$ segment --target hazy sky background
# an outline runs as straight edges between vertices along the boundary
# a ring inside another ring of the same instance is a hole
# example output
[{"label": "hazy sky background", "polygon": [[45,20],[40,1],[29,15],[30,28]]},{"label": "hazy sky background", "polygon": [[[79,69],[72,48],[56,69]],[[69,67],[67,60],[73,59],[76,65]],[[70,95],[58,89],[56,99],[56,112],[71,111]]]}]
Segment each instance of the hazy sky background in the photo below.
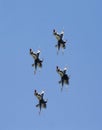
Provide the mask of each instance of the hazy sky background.
[{"label": "hazy sky background", "polygon": [[[102,1],[100,0],[58,0],[50,0],[52,1],[44,0],[0,0],[0,79],[1,77],[0,86],[0,130],[63,130],[102,130]],[[68,40],[67,47],[63,55],[61,51],[57,56],[55,45],[57,41],[51,32],[55,29],[59,32],[64,31],[64,39]],[[56,72],[56,65],[63,69],[64,67],[68,68],[67,74],[71,75],[69,87],[65,87],[61,93],[60,88],[61,86],[57,83],[60,79],[59,75]],[[31,67],[33,60],[29,53],[31,47],[34,51],[41,50],[40,58],[43,58],[44,60],[42,69],[37,71],[36,75],[34,75],[34,68]],[[45,99],[48,99],[47,109],[43,109],[39,117],[39,109],[35,107],[37,100],[33,93],[35,88],[40,92],[41,90],[45,90]]]}]

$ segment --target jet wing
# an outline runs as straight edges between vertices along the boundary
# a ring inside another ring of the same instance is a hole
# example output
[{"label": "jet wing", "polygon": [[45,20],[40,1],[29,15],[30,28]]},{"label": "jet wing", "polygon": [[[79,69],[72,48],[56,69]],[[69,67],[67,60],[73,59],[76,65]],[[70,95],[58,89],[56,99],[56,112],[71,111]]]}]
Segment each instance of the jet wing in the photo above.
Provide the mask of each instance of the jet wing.
[{"label": "jet wing", "polygon": [[37,59],[37,54],[33,52],[32,54],[31,54],[34,59]]},{"label": "jet wing", "polygon": [[39,100],[43,99],[41,98],[43,97],[39,94],[34,93],[34,94],[38,99]]},{"label": "jet wing", "polygon": [[55,34],[56,39],[59,41],[61,38],[62,37],[58,34]]},{"label": "jet wing", "polygon": [[60,71],[57,71],[60,76],[62,77],[64,75],[63,71],[59,70]]},{"label": "jet wing", "polygon": [[58,41],[62,39],[63,37],[63,33],[60,34],[56,32],[57,33],[54,33],[55,36]]},{"label": "jet wing", "polygon": [[58,34],[54,29],[53,33],[57,40],[60,40],[61,38],[60,34]]}]

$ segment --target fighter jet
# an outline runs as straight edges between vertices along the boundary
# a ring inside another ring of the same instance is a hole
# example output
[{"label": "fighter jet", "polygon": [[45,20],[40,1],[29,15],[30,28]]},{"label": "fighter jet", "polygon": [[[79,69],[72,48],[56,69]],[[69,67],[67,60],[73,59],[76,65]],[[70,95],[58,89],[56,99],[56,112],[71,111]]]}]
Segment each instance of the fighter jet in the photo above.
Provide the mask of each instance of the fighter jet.
[{"label": "fighter jet", "polygon": [[62,70],[57,66],[56,65],[56,70],[59,75],[60,75],[61,79],[59,82],[59,84],[62,84],[61,91],[63,88],[64,83],[65,84],[69,85],[69,76],[66,74],[67,68],[64,68],[64,70]]},{"label": "fighter jet", "polygon": [[37,67],[40,67],[41,69],[43,60],[39,58],[40,52],[40,50],[37,51],[37,53],[33,52],[31,48],[30,50],[30,54],[33,58],[34,60],[34,64],[33,62],[32,67],[35,66],[35,70],[34,73],[36,73]]},{"label": "fighter jet", "polygon": [[34,90],[34,95],[38,98],[39,102],[36,106],[37,107],[39,107],[40,108],[39,115],[41,111],[41,108],[46,108],[47,107],[46,103],[47,105],[47,100],[45,100],[43,99],[44,93],[44,91],[43,91],[40,93],[37,92],[37,90]]},{"label": "fighter jet", "polygon": [[62,39],[64,34],[63,30],[59,35],[58,31],[57,33],[55,29],[53,30],[53,34],[56,38],[58,42],[57,45],[54,46],[57,47],[57,48],[59,52],[60,48],[65,49],[66,48],[66,44],[67,40],[66,41]]}]

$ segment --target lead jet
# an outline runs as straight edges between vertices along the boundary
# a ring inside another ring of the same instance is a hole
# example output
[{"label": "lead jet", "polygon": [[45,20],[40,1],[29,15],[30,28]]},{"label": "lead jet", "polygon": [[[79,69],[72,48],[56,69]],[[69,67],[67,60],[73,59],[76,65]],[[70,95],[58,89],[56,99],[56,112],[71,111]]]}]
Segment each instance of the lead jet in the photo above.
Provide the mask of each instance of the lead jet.
[{"label": "lead jet", "polygon": [[37,53],[33,52],[31,48],[30,50],[30,53],[34,60],[34,63],[32,64],[32,68],[34,65],[35,69],[34,73],[36,73],[37,67],[40,67],[41,69],[43,60],[39,58],[40,52],[38,49]]},{"label": "lead jet", "polygon": [[56,38],[58,42],[57,45],[54,46],[57,47],[57,48],[59,52],[60,48],[65,49],[66,48],[66,44],[67,40],[66,41],[62,39],[64,34],[63,30],[60,34],[54,29],[53,32],[53,34]]},{"label": "lead jet", "polygon": [[34,90],[34,94],[37,98],[39,101],[39,103],[35,106],[40,108],[39,115],[41,111],[41,108],[46,108],[47,106],[47,100],[45,100],[43,99],[44,93],[44,91],[43,91],[40,93],[37,92],[37,90]]},{"label": "lead jet", "polygon": [[61,79],[59,82],[59,84],[62,84],[61,91],[63,88],[64,83],[65,84],[69,85],[69,76],[66,74],[67,68],[64,68],[64,70],[62,70],[57,66],[56,65],[56,70],[59,75],[60,75]]}]

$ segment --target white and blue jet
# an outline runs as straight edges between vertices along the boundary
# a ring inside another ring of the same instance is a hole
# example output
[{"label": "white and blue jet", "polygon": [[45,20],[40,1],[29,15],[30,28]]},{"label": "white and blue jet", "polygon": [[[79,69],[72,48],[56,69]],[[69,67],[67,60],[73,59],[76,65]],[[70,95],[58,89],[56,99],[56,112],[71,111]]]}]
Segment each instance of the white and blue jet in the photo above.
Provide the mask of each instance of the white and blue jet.
[{"label": "white and blue jet", "polygon": [[36,73],[37,67],[38,67],[42,68],[42,64],[43,60],[39,58],[40,52],[40,51],[39,49],[36,53],[31,50],[33,49],[30,49],[30,54],[33,58],[34,59],[34,63],[32,64],[32,68],[34,65],[35,69],[34,73]]},{"label": "white and blue jet", "polygon": [[61,84],[62,85],[61,90],[63,89],[63,85],[65,84],[69,85],[69,79],[70,79],[68,75],[67,73],[66,75],[67,68],[64,68],[64,70],[62,70],[57,66],[56,65],[56,70],[59,75],[60,75],[61,79],[59,82],[59,84]]},{"label": "white and blue jet", "polygon": [[47,107],[47,100],[45,100],[43,99],[44,93],[44,91],[43,91],[40,93],[37,92],[37,90],[34,90],[34,94],[37,98],[39,101],[39,103],[35,106],[40,108],[40,110],[39,115],[41,111],[41,108],[45,108]]},{"label": "white and blue jet", "polygon": [[56,38],[58,42],[57,45],[54,46],[58,48],[57,49],[59,52],[60,48],[65,49],[66,48],[66,44],[67,40],[66,41],[64,40],[63,39],[64,32],[63,31],[59,34],[54,28],[53,30],[53,34]]}]

